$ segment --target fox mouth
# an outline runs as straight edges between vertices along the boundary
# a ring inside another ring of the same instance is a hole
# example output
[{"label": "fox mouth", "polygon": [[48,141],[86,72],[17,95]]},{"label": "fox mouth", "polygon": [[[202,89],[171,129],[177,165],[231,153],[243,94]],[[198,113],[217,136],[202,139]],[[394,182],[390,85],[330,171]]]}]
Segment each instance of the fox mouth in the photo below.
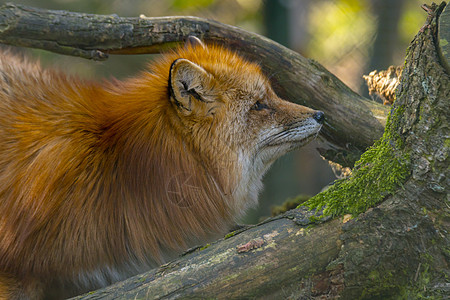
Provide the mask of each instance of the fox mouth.
[{"label": "fox mouth", "polygon": [[302,139],[294,140],[275,141],[267,144],[266,143],[265,147],[282,147],[287,148],[286,152],[302,147],[307,144],[313,140],[318,136],[319,132],[318,130],[317,132],[306,137]]},{"label": "fox mouth", "polygon": [[322,128],[322,124],[320,124],[314,120],[308,120],[300,122],[297,122],[291,125],[285,127],[280,131],[269,136],[260,142],[260,149],[271,147],[280,147],[287,146],[292,149],[303,146],[312,140],[316,138]]}]

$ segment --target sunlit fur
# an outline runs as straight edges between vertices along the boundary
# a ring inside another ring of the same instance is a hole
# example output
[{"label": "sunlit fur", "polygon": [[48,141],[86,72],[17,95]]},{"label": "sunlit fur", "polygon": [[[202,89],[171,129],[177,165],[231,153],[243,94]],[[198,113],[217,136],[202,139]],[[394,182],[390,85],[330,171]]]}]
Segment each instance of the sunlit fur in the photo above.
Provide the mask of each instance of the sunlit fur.
[{"label": "sunlit fur", "polygon": [[[190,45],[163,56],[146,71],[129,80],[98,83],[68,76],[54,70],[42,70],[39,65],[7,53],[0,53],[0,298],[33,299],[70,296],[103,286],[149,269],[174,257],[187,248],[223,234],[256,201],[263,174],[274,160],[286,152],[303,144],[320,130],[320,125],[312,117],[314,110],[281,100],[274,93],[259,67],[218,46],[199,47]],[[168,81],[170,66],[177,58],[184,58],[200,66],[210,74],[211,80],[202,87],[204,96],[213,101],[214,108],[186,115],[169,95]],[[253,109],[257,100],[268,106],[262,110]]]}]

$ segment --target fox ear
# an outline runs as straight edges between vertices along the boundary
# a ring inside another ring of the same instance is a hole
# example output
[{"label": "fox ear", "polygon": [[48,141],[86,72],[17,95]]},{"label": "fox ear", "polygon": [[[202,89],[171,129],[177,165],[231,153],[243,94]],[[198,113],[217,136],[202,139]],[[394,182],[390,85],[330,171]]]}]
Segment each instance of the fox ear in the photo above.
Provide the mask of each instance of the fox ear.
[{"label": "fox ear", "polygon": [[206,49],[206,47],[204,43],[198,38],[194,36],[188,36],[186,40],[185,45],[186,48],[190,47],[194,48],[195,47],[203,47],[201,48]]},{"label": "fox ear", "polygon": [[186,59],[177,59],[171,65],[169,77],[169,88],[171,99],[173,102],[184,114],[189,115],[193,113],[198,114],[205,112],[206,114],[211,111],[210,105],[215,102],[212,96],[211,89],[213,82],[212,76],[205,70],[196,64]]}]

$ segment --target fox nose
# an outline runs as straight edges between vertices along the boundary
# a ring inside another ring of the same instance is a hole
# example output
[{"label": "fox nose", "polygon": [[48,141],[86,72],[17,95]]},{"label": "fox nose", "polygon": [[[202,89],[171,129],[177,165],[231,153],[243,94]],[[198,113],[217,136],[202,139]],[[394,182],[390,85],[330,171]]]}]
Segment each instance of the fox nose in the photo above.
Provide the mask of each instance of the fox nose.
[{"label": "fox nose", "polygon": [[313,118],[320,124],[322,124],[324,121],[324,117],[325,119],[324,113],[322,111],[318,111],[313,114]]}]

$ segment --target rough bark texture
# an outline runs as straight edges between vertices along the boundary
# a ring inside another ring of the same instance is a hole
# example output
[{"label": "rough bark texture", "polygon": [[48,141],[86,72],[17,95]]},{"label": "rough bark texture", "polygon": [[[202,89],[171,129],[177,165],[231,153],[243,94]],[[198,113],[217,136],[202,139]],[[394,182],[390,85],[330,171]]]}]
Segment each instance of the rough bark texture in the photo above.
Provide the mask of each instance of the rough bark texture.
[{"label": "rough bark texture", "polygon": [[334,149],[321,152],[330,159],[350,167],[364,150],[382,135],[387,115],[389,109],[373,101],[363,98],[352,91],[318,63],[308,59],[268,39],[232,26],[209,20],[194,17],[132,18],[121,18],[115,15],[107,16],[75,13],[63,11],[51,11],[10,4],[0,7],[0,42],[7,44],[45,49],[59,53],[95,59],[106,59],[108,54],[156,53],[175,46],[191,35],[197,36],[206,41],[221,44],[236,50],[250,60],[260,63],[264,70],[271,79],[275,89],[281,97],[294,102],[324,111],[327,117],[322,134]]},{"label": "rough bark texture", "polygon": [[[448,195],[449,181],[448,167],[449,133],[447,119],[449,115],[450,79],[444,68],[436,51],[436,18],[432,17],[425,29],[416,36],[408,50],[402,78],[388,129],[396,132],[386,136],[398,136],[402,141],[392,141],[394,145],[402,145],[394,150],[396,156],[408,156],[409,176],[397,190],[379,205],[344,223],[341,218],[330,220],[323,219],[315,224],[311,213],[303,209],[293,210],[278,218],[226,238],[155,270],[85,296],[79,299],[148,298],[254,298],[335,299],[416,299],[421,298],[444,299],[450,292],[449,272],[450,226]],[[442,6],[432,10],[439,14]],[[371,186],[360,187],[362,191]]]},{"label": "rough bark texture", "polygon": [[[308,217],[314,214],[310,212],[296,210],[288,213],[282,217],[267,222],[264,226],[256,226],[240,234],[231,234],[223,240],[196,250],[180,259],[164,265],[159,268],[107,288],[78,298],[79,299],[178,299],[234,299],[238,298],[247,299],[257,298],[280,299],[296,294],[301,290],[300,279],[307,277],[319,270],[324,271],[329,262],[337,257],[341,246],[338,237],[342,232],[339,220],[334,220],[315,230],[316,234],[312,235]],[[308,280],[304,285],[312,285]]]},{"label": "rough bark texture", "polygon": [[438,48],[438,52],[441,58],[442,65],[446,68],[447,72],[450,73],[450,8],[447,6],[442,13],[440,19],[438,26],[438,42],[439,46]]}]

